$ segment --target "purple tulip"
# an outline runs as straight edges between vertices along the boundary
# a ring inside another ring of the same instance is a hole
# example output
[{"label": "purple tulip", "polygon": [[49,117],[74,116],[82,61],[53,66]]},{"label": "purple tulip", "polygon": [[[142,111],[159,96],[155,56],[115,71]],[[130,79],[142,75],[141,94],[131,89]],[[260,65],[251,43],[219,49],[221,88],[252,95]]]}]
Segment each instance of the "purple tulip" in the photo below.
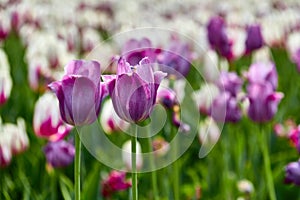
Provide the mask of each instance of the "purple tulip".
[{"label": "purple tulip", "polygon": [[59,102],[61,116],[64,121],[69,124],[79,126],[93,123],[96,120],[100,110],[101,101],[106,94],[105,84],[100,83],[100,63],[94,61],[75,60],[68,63],[65,68],[66,74],[61,81],[54,82],[49,85],[50,89],[55,92]]},{"label": "purple tulip", "polygon": [[112,75],[103,76],[104,81],[108,82],[108,91],[112,99],[114,108],[119,117],[124,120],[128,122],[132,122],[137,123],[142,121],[148,118],[156,101],[157,90],[161,81],[167,74],[160,71],[153,72],[153,70],[149,59],[147,58],[142,59],[138,64],[140,65],[132,66],[128,63],[122,58],[118,61],[118,68],[116,76]]},{"label": "purple tulip", "polygon": [[154,49],[151,43],[151,41],[147,38],[142,38],[141,40],[131,39],[127,41],[122,49],[122,56],[129,64],[133,66],[139,64],[139,61],[143,59],[144,57],[148,57],[152,63],[153,61],[154,63],[156,56],[156,49]]},{"label": "purple tulip", "polygon": [[172,109],[175,105],[178,105],[178,103],[175,92],[169,88],[159,87],[157,93],[157,103],[159,103],[161,104],[168,109]]},{"label": "purple tulip", "polygon": [[59,140],[61,141],[53,142],[49,142],[44,148],[44,152],[46,156],[47,161],[51,166],[56,168],[59,167],[63,167],[67,166],[73,162],[74,157],[75,153],[75,149],[73,145],[73,144],[70,143],[65,141],[66,140]]},{"label": "purple tulip", "polygon": [[266,122],[272,119],[275,114],[276,113],[278,108],[277,108],[279,103],[283,97],[283,93],[274,92],[273,87],[272,89],[272,84],[266,82],[263,84],[256,83],[250,84],[248,85],[247,90],[248,94],[249,102],[248,114],[251,119],[256,122]]},{"label": "purple tulip", "polygon": [[247,37],[245,42],[246,48],[246,53],[249,53],[257,49],[261,48],[264,44],[263,37],[261,31],[261,29],[259,25],[252,25],[248,27],[247,28]]},{"label": "purple tulip", "polygon": [[248,72],[246,76],[247,76],[248,79],[250,84],[253,83],[263,84],[266,82],[270,82],[273,87],[273,89],[276,89],[278,84],[278,77],[276,69],[275,64],[271,62],[266,63],[264,62],[259,62],[251,65]]},{"label": "purple tulip", "polygon": [[225,91],[224,90],[230,93],[231,95],[236,96],[241,90],[242,85],[243,83],[240,77],[234,72],[221,72],[220,77],[220,81],[219,79],[218,85],[221,91]]},{"label": "purple tulip", "polygon": [[285,183],[289,184],[294,183],[295,185],[299,185],[300,187],[300,160],[296,161],[298,162],[292,162],[288,164],[285,168],[286,175],[285,176]]},{"label": "purple tulip", "polygon": [[210,109],[210,114],[213,118],[215,121],[222,122],[236,122],[240,120],[241,116],[241,110],[239,107],[238,103],[237,98],[233,96],[228,92],[224,91],[225,92],[220,93],[213,101],[212,105]]},{"label": "purple tulip", "polygon": [[[192,54],[191,48],[189,44],[187,43],[182,42],[177,39],[173,39],[170,44],[169,48],[166,50],[162,51],[162,53],[157,56],[157,59],[158,63],[169,67],[175,70],[177,72],[173,73],[179,78],[177,74],[178,73],[179,73],[183,76],[187,76],[190,70]],[[172,71],[169,72],[172,73]]]},{"label": "purple tulip", "polygon": [[216,16],[212,18],[211,18],[207,26],[207,32],[208,40],[212,48],[214,49],[221,55],[229,60],[233,58],[232,48],[232,44],[229,40],[226,31],[226,27],[223,18],[219,17],[220,16]]}]

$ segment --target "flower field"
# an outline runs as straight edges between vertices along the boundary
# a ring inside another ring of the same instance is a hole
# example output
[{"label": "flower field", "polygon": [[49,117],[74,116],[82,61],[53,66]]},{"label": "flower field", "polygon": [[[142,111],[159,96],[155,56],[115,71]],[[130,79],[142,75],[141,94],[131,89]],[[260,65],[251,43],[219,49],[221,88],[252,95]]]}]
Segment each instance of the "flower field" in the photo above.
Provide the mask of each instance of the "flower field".
[{"label": "flower field", "polygon": [[296,0],[243,1],[239,0],[219,1],[215,0],[115,1],[76,0],[72,1],[44,0],[1,0],[0,5],[0,199],[10,200],[21,199],[95,199],[172,200],[227,199],[249,200],[254,199],[300,199],[300,40],[300,3]]}]

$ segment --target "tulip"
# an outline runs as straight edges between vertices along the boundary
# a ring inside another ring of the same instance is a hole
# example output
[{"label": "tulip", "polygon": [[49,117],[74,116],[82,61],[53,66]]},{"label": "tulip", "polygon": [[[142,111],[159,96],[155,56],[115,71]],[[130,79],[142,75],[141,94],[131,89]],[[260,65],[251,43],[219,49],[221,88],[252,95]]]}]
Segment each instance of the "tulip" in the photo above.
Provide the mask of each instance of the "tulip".
[{"label": "tulip", "polygon": [[106,81],[108,85],[108,91],[110,95],[116,112],[120,118],[128,122],[133,123],[138,123],[143,121],[148,118],[151,112],[156,101],[157,90],[161,81],[167,75],[160,71],[153,72],[152,67],[148,58],[145,58],[140,61],[139,65],[135,66],[130,66],[125,60],[121,58],[118,63],[118,68],[116,76],[112,75],[103,76],[104,81]]},{"label": "tulip", "polygon": [[9,123],[3,124],[1,118],[0,119],[0,166],[4,167],[8,165],[12,159],[12,155],[15,155],[20,153],[24,151],[29,145],[29,141],[28,137],[26,133],[25,122],[22,118],[18,118],[17,121],[17,125]]},{"label": "tulip", "polygon": [[2,105],[6,102],[10,95],[12,87],[12,80],[10,74],[10,68],[9,63],[7,57],[5,53],[1,48],[0,51],[0,105]]},{"label": "tulip", "polygon": [[297,65],[297,69],[300,73],[300,48],[299,48],[293,53],[292,57],[292,61]]},{"label": "tulip", "polygon": [[273,89],[272,84],[271,84],[267,82],[264,84],[251,84],[247,86],[248,96],[249,102],[250,102],[248,110],[248,115],[253,121],[258,122],[266,122],[272,119],[275,114],[277,111],[277,107],[279,103],[283,97],[283,94],[278,92],[274,92]]},{"label": "tulip", "polygon": [[194,94],[193,98],[197,105],[201,114],[208,115],[210,111],[211,106],[214,99],[218,96],[220,92],[218,88],[215,84],[208,83],[208,84],[203,85],[199,90],[194,92]]},{"label": "tulip", "polygon": [[257,49],[261,48],[264,44],[264,42],[260,26],[258,25],[252,25],[248,27],[247,28],[247,37],[245,42],[246,48],[246,53],[249,53]]},{"label": "tulip", "polygon": [[6,124],[3,129],[4,132],[11,135],[12,139],[11,140],[11,149],[13,154],[18,154],[24,151],[28,148],[29,144],[29,140],[26,131],[25,123],[24,119],[20,118],[18,118],[17,121],[17,125],[13,124]]},{"label": "tulip", "polygon": [[244,179],[239,181],[238,181],[237,185],[238,189],[241,193],[249,194],[253,192],[254,190],[254,188],[252,182],[246,179]]},{"label": "tulip", "polygon": [[61,141],[53,142],[49,142],[43,149],[46,156],[47,161],[51,166],[55,168],[68,166],[68,165],[72,163],[74,158],[75,153],[75,149],[73,145],[69,142],[63,141],[65,140],[59,140]]},{"label": "tulip", "polygon": [[300,153],[300,126],[299,126],[297,127],[296,127],[290,130],[289,133],[289,138],[292,145],[293,146],[296,148],[299,153]]},{"label": "tulip", "polygon": [[243,83],[242,81],[235,72],[221,72],[220,77],[220,81],[219,79],[218,85],[221,91],[226,91],[230,93],[231,95],[236,96],[241,90],[242,85]]},{"label": "tulip", "polygon": [[297,126],[295,122],[291,119],[287,119],[283,124],[279,123],[278,123],[274,125],[273,129],[275,133],[278,137],[283,137],[287,138],[289,137],[293,142],[292,136],[295,131],[294,131],[295,129],[300,130]]},{"label": "tulip", "polygon": [[278,77],[275,65],[273,64],[275,63],[267,62],[256,62],[258,63],[253,63],[250,67],[248,73],[246,74],[247,78],[248,79],[250,84],[253,83],[263,84],[266,82],[270,82],[273,87],[273,89],[276,89],[278,84]]},{"label": "tulip", "polygon": [[225,91],[225,92],[220,93],[214,100],[210,109],[210,114],[216,122],[236,122],[240,120],[241,118],[241,110],[238,104],[238,99],[230,94],[230,93]]},{"label": "tulip", "polygon": [[104,131],[109,134],[110,133],[118,131],[124,131],[128,128],[130,124],[123,120],[118,117],[113,108],[113,104],[110,98],[109,100],[105,101],[102,107],[102,110],[100,118],[100,123]]},{"label": "tulip", "polygon": [[157,103],[159,103],[163,105],[165,107],[172,110],[173,106],[178,105],[178,103],[175,92],[169,88],[159,87],[157,93]]},{"label": "tulip", "polygon": [[9,165],[11,161],[12,157],[12,153],[9,147],[2,144],[1,143],[0,141],[0,167],[5,167]]},{"label": "tulip", "polygon": [[285,176],[285,183],[289,184],[294,183],[295,185],[299,185],[300,187],[300,162],[299,160],[296,162],[292,162],[288,164],[285,168],[286,175]]},{"label": "tulip", "polygon": [[126,173],[124,172],[112,171],[107,178],[107,179],[104,180],[101,185],[102,185],[102,189],[101,194],[102,192],[103,197],[110,197],[114,192],[125,190],[131,187],[131,183],[130,181],[126,181]]},{"label": "tulip", "polygon": [[59,101],[60,112],[62,117],[63,121],[71,125],[76,125],[80,126],[93,123],[97,119],[100,109],[101,102],[104,97],[106,93],[105,86],[104,84],[100,83],[100,63],[94,61],[75,60],[68,63],[65,68],[66,74],[61,81],[54,82],[49,85],[50,89],[55,93]]},{"label": "tulip", "polygon": [[205,120],[200,123],[198,133],[199,139],[202,145],[208,150],[210,150],[217,142],[218,141],[221,134],[220,128],[219,128],[217,124],[212,118],[208,117]]},{"label": "tulip", "polygon": [[175,72],[175,73],[171,71],[169,75],[174,74],[177,78],[181,78],[183,76],[187,76],[190,70],[192,55],[191,46],[187,43],[182,42],[177,39],[173,39],[170,43],[169,47],[160,54],[157,57],[157,59],[158,63],[169,67],[176,71]]},{"label": "tulip", "polygon": [[155,156],[160,157],[162,157],[166,155],[170,149],[170,145],[169,142],[168,142],[162,137],[157,137],[153,140],[152,144],[152,148],[154,152]]},{"label": "tulip", "polygon": [[54,94],[50,93],[45,93],[44,95],[40,97],[36,103],[34,111],[33,127],[34,127],[35,134],[40,137],[44,137],[52,141],[56,141],[61,139],[65,137],[70,131],[72,128],[71,126],[64,124],[60,116],[59,109],[59,103]]},{"label": "tulip", "polygon": [[207,26],[207,32],[208,40],[210,44],[210,46],[214,49],[222,56],[228,59],[228,60],[232,59],[233,55],[232,50],[232,44],[229,40],[226,31],[226,27],[223,18],[217,16],[212,18],[211,18]]},{"label": "tulip", "polygon": [[148,57],[151,62],[154,62],[156,57],[156,52],[157,50],[153,48],[153,47],[150,40],[147,38],[142,38],[141,40],[131,39],[126,42],[122,49],[122,56],[129,64],[133,66],[139,64],[140,60],[141,60],[145,57]]}]

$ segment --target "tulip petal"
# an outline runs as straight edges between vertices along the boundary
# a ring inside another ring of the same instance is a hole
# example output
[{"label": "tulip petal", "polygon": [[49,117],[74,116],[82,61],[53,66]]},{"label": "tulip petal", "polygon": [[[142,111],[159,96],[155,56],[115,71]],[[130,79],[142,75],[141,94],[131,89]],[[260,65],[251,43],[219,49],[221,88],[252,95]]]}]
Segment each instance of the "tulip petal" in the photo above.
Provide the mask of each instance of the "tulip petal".
[{"label": "tulip petal", "polygon": [[154,83],[153,72],[153,70],[149,59],[147,58],[149,57],[147,57],[143,58],[139,63],[139,66],[137,67],[136,72],[142,80],[143,80],[148,83]]},{"label": "tulip petal", "polygon": [[100,73],[101,75],[100,68],[100,64],[96,61],[75,60],[74,60],[67,64],[67,65],[65,68],[66,74],[69,75],[80,75],[88,78],[92,80],[96,86],[100,81]]},{"label": "tulip petal", "polygon": [[117,76],[118,75],[129,73],[132,73],[132,71],[130,67],[129,63],[127,63],[125,59],[121,58],[120,58],[118,62]]},{"label": "tulip petal", "polygon": [[85,77],[77,77],[74,83],[72,94],[72,112],[73,114],[74,124],[80,126],[84,124],[89,124],[94,122],[97,118],[98,106],[98,102],[95,101],[97,96],[96,89],[96,87],[93,82],[89,79]]}]

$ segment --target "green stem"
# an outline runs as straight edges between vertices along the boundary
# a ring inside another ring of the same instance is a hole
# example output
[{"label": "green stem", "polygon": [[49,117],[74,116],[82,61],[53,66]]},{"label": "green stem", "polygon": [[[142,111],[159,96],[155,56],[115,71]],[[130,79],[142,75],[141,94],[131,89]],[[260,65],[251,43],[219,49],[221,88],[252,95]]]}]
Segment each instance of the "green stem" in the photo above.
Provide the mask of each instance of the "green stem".
[{"label": "green stem", "polygon": [[137,183],[137,178],[136,161],[136,152],[137,136],[138,127],[136,124],[136,128],[135,135],[131,137],[131,147],[132,151],[131,155],[132,167],[132,199],[134,200],[138,200],[138,196]]},{"label": "green stem", "polygon": [[[173,184],[174,196],[174,200],[180,200],[179,185],[179,157],[178,160],[175,160],[174,160],[173,167],[174,172],[173,176],[174,180]],[[175,140],[176,133],[176,129],[173,125],[172,127],[172,131],[173,139],[175,139],[174,144],[174,149],[173,153],[174,159],[175,159],[177,158],[178,150],[178,142],[176,138]]]},{"label": "green stem", "polygon": [[75,168],[74,172],[75,180],[75,200],[80,200],[80,166],[81,148],[81,144],[79,136],[79,133],[75,133]]},{"label": "green stem", "polygon": [[[157,183],[157,176],[155,166],[153,154],[151,155],[150,156],[150,161],[151,173],[152,183],[154,199],[157,200],[159,200],[158,190]],[[152,148],[152,141],[150,136],[149,134],[148,141],[149,151],[153,152],[151,151],[153,150]]]},{"label": "green stem", "polygon": [[268,138],[266,134],[263,130],[263,128],[261,125],[259,135],[260,145],[263,156],[264,164],[264,168],[266,176],[267,185],[269,194],[271,200],[276,200],[276,196],[274,186],[272,174],[271,168],[269,155],[268,148]]},{"label": "green stem", "polygon": [[56,173],[54,168],[53,171],[51,175],[51,186],[52,190],[51,195],[51,199],[53,200],[57,199],[57,186]]}]

